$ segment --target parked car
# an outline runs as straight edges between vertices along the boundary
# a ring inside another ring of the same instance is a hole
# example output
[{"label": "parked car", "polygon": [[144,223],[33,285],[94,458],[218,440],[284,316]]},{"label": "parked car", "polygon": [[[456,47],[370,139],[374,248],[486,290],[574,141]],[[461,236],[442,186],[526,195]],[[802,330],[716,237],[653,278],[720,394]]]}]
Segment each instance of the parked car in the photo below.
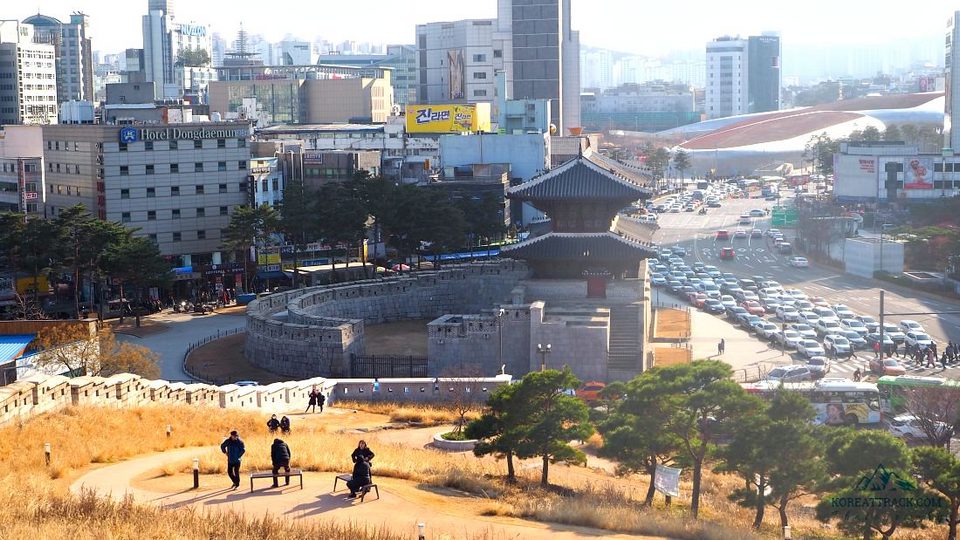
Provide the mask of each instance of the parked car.
[{"label": "parked car", "polygon": [[733,296],[728,294],[720,296],[719,300],[726,310],[727,309],[732,307],[737,306],[737,303]]},{"label": "parked car", "polygon": [[820,319],[814,326],[818,334],[822,336],[826,336],[831,334],[835,334],[841,330],[840,324],[836,320],[824,319]]},{"label": "parked car", "polygon": [[807,324],[801,322],[789,325],[788,328],[800,334],[801,338],[806,339],[812,339],[814,340],[818,337],[814,328]]},{"label": "parked car", "polygon": [[789,366],[778,367],[770,371],[765,378],[767,380],[786,383],[795,382],[803,382],[811,380],[813,377],[809,368],[804,365],[787,365]]},{"label": "parked car", "polygon": [[739,280],[739,284],[742,289],[747,290],[757,290],[758,286],[754,280],[745,278]]},{"label": "parked car", "polygon": [[800,256],[793,256],[788,259],[788,264],[793,267],[798,268],[808,268],[809,264],[808,260],[804,257]]},{"label": "parked car", "polygon": [[905,319],[900,321],[899,327],[904,333],[911,332],[918,332],[925,333],[924,327],[914,320]]},{"label": "parked car", "polygon": [[756,323],[763,321],[761,317],[751,314],[740,316],[739,320],[740,326],[749,332],[753,328]]},{"label": "parked car", "polygon": [[862,315],[857,317],[859,321],[863,323],[866,328],[868,329],[868,333],[878,332],[879,326],[879,322],[871,316],[866,315]]},{"label": "parked car", "polygon": [[850,342],[844,337],[838,334],[829,334],[824,337],[823,342],[824,349],[832,355],[837,357],[850,355],[852,352],[852,348]]},{"label": "parked car", "polygon": [[764,321],[756,325],[755,332],[758,337],[769,340],[773,340],[780,331],[780,327],[773,323]]},{"label": "parked car", "polygon": [[930,346],[933,344],[933,340],[926,334],[921,331],[910,331],[905,333],[905,343],[914,347],[918,347],[922,349]]},{"label": "parked car", "polygon": [[832,309],[837,316],[841,319],[852,318],[856,317],[856,315],[851,308],[843,304],[836,304],[832,306]]},{"label": "parked car", "polygon": [[720,249],[719,258],[722,260],[732,260],[736,258],[735,250],[731,247],[724,247]]},{"label": "parked car", "polygon": [[852,331],[859,334],[859,335],[864,336],[869,333],[869,331],[865,324],[859,320],[855,318],[845,318],[840,321],[841,326],[846,330]]},{"label": "parked car", "polygon": [[816,356],[824,356],[826,352],[819,342],[811,339],[806,339],[797,344],[797,350],[800,355],[809,358]]},{"label": "parked car", "polygon": [[861,350],[866,349],[868,345],[863,335],[855,331],[850,330],[846,330],[841,333],[850,343],[854,350]]},{"label": "parked car", "polygon": [[735,305],[726,309],[726,314],[727,318],[732,320],[738,324],[741,316],[749,315],[749,312],[745,308]]},{"label": "parked car", "polygon": [[813,377],[817,379],[823,378],[826,374],[830,372],[831,366],[829,361],[827,358],[820,356],[815,356],[807,360],[806,366],[810,371]]},{"label": "parked car", "polygon": [[718,299],[710,298],[703,304],[702,309],[709,313],[716,314],[720,314],[725,312],[725,308],[723,304]]},{"label": "parked car", "polygon": [[785,322],[795,322],[800,320],[800,313],[794,308],[790,306],[782,305],[776,310],[776,317]]},{"label": "parked car", "polygon": [[687,254],[686,248],[685,248],[681,246],[673,246],[671,249],[672,253],[677,256],[682,258],[686,256]]},{"label": "parked car", "polygon": [[749,312],[754,315],[761,315],[765,314],[765,310],[762,305],[758,302],[750,300],[742,302],[741,306],[745,308]]},{"label": "parked car", "polygon": [[800,311],[800,314],[802,321],[813,326],[818,322],[819,322],[820,318],[817,314],[811,311]]},{"label": "parked car", "polygon": [[881,375],[890,376],[897,376],[904,375],[906,372],[905,368],[898,362],[891,358],[880,358],[872,357],[869,361],[869,369],[873,372]]},{"label": "parked car", "polygon": [[600,393],[605,387],[605,382],[591,381],[583,384],[580,388],[576,390],[575,396],[586,402],[597,401],[600,397]]},{"label": "parked car", "polygon": [[785,329],[775,335],[774,340],[776,342],[781,346],[790,349],[796,348],[803,338],[798,331],[790,329]]},{"label": "parked car", "polygon": [[831,309],[829,307],[815,306],[812,311],[818,315],[821,320],[831,320],[839,324],[840,317]]},{"label": "parked car", "polygon": [[895,325],[888,323],[884,323],[884,334],[889,336],[892,340],[898,344],[902,343],[906,340],[906,335]]},{"label": "parked car", "polygon": [[[922,427],[921,420],[914,415],[910,414],[903,414],[896,416],[889,421],[888,425],[888,429],[891,434],[908,442],[912,443],[929,441],[929,437]],[[945,437],[953,429],[946,423],[938,421],[933,421],[934,423],[928,426],[935,435],[943,433]]]}]

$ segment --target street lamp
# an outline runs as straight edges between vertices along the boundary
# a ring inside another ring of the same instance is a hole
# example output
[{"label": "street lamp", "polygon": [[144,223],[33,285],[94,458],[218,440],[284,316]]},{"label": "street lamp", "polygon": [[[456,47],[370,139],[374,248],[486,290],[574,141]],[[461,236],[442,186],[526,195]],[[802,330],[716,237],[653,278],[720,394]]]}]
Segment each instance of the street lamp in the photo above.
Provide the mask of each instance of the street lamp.
[{"label": "street lamp", "polygon": [[497,313],[498,329],[499,346],[498,359],[498,363],[503,367],[503,346],[502,325],[502,321],[506,311],[502,308],[500,308]]},{"label": "street lamp", "polygon": [[546,370],[546,355],[550,353],[553,347],[549,343],[545,345],[537,343],[537,351],[541,357],[541,367],[540,371],[542,372]]}]

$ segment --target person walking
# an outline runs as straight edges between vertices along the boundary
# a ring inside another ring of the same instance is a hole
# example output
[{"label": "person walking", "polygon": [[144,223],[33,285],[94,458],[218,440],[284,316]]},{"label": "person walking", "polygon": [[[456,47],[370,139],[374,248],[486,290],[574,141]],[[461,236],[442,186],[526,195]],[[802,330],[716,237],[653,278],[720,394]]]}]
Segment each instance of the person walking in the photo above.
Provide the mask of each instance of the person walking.
[{"label": "person walking", "polygon": [[280,422],[277,418],[276,414],[273,414],[266,424],[270,433],[276,433],[280,426]]},{"label": "person walking", "polygon": [[862,378],[862,373],[859,367],[854,371],[853,376],[853,380],[856,382],[860,382]]},{"label": "person walking", "polygon": [[356,449],[351,453],[351,458],[354,463],[361,461],[365,461],[369,463],[376,456],[369,448],[364,440],[360,440]]},{"label": "person walking", "polygon": [[371,483],[371,470],[369,462],[361,459],[361,460],[355,462],[351,478],[346,484],[350,490],[350,494],[345,499],[353,499],[357,497],[357,493],[359,489]]},{"label": "person walking", "polygon": [[317,403],[319,406],[321,414],[323,411],[324,406],[326,398],[324,394],[322,392],[318,392],[317,399]]},{"label": "person walking", "polygon": [[879,358],[880,356],[880,352],[881,346],[879,341],[878,341],[873,344],[873,349],[875,354],[875,358]]},{"label": "person walking", "polygon": [[313,386],[309,394],[308,393],[309,398],[308,405],[304,413],[311,412],[316,412],[317,399],[318,393],[316,386]]},{"label": "person walking", "polygon": [[289,485],[290,479],[289,480],[291,453],[289,447],[283,440],[276,438],[271,447],[271,456],[273,480],[273,487],[278,487],[278,474],[280,469],[283,468],[285,472],[285,485]]},{"label": "person walking", "polygon": [[718,346],[718,355],[723,355],[725,351],[725,341],[723,338],[719,341]]},{"label": "person walking", "polygon": [[287,416],[283,416],[280,421],[279,424],[282,433],[286,435],[290,434],[291,428],[290,421]]},{"label": "person walking", "polygon": [[932,347],[927,347],[927,367],[930,368],[935,367],[936,363],[936,356],[934,351]]},{"label": "person walking", "polygon": [[947,369],[947,355],[946,351],[941,352],[940,362],[943,370]]},{"label": "person walking", "polygon": [[233,489],[236,490],[240,484],[240,476],[239,472],[241,464],[241,459],[245,452],[245,446],[243,442],[239,437],[238,432],[234,430],[230,432],[229,437],[222,442],[220,446],[221,452],[227,456],[227,473],[233,484]]}]

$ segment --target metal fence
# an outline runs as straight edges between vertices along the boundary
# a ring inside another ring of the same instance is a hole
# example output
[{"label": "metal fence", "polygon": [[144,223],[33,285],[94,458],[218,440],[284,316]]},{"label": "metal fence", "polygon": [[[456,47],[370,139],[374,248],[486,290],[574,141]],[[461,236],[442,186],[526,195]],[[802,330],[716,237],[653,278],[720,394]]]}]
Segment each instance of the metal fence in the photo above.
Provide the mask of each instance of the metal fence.
[{"label": "metal fence", "polygon": [[351,354],[351,377],[379,377],[388,378],[401,377],[427,377],[427,357],[396,355],[363,355]]},{"label": "metal fence", "polygon": [[200,382],[208,384],[223,384],[223,381],[219,381],[204,377],[190,371],[187,365],[187,359],[192,351],[204,345],[216,340],[241,333],[246,333],[246,327],[240,327],[228,330],[219,330],[216,334],[208,336],[198,341],[189,343],[183,355],[182,364],[182,371],[192,378],[194,382]]}]

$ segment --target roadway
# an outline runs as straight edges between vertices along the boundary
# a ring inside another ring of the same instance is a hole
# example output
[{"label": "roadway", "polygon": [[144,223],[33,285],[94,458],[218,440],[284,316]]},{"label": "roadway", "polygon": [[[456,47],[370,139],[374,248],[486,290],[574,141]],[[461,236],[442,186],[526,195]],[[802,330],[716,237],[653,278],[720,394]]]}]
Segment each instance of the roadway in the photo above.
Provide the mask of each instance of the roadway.
[{"label": "roadway", "polygon": [[[810,263],[810,268],[795,268],[787,264],[788,255],[781,255],[775,251],[769,238],[732,239],[733,234],[739,227],[748,231],[753,228],[765,230],[771,227],[770,217],[752,218],[752,225],[738,225],[739,216],[755,208],[764,209],[772,207],[775,203],[757,199],[726,199],[720,208],[710,208],[705,216],[695,212],[665,213],[659,216],[659,227],[653,238],[661,247],[682,246],[688,250],[685,259],[688,265],[697,262],[717,266],[722,272],[730,272],[739,277],[763,276],[780,282],[784,287],[800,289],[810,297],[821,296],[832,304],[845,304],[858,313],[879,318],[879,292],[885,289],[885,309],[886,313],[960,311],[960,302],[917,291],[889,286],[879,281],[846,274],[842,270]],[[920,323],[943,350],[948,339],[960,342],[960,314],[887,316],[884,321],[896,324],[902,319],[913,319]],[[870,353],[861,351],[856,360],[834,362],[835,371],[852,373],[857,367],[863,368]],[[731,246],[736,250],[736,259],[723,261],[719,259],[720,248]],[[939,367],[934,369],[917,368],[904,364],[910,373],[943,374]],[[715,237],[719,228],[730,231],[731,240],[717,241]],[[794,244],[795,230],[781,228],[787,240]],[[960,376],[960,367],[948,367],[947,374]]]}]

